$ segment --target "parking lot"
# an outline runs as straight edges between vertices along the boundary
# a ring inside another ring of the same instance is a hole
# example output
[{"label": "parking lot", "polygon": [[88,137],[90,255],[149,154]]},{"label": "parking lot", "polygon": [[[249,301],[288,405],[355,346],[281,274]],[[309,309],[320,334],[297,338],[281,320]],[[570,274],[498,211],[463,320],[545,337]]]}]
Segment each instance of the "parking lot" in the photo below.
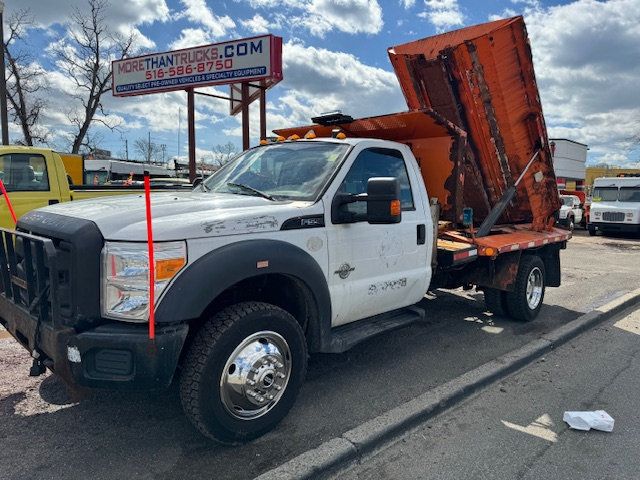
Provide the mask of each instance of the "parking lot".
[{"label": "parking lot", "polygon": [[5,331],[0,331],[0,435],[3,445],[0,455],[2,477],[14,479],[42,477],[69,478],[251,478],[359,424],[524,344],[598,306],[637,287],[640,282],[638,263],[640,240],[619,237],[588,237],[584,231],[577,231],[562,255],[563,286],[548,290],[540,317],[531,324],[516,323],[485,313],[481,292],[439,291],[428,294],[422,304],[426,311],[426,321],[370,340],[341,355],[318,355],[311,358],[307,378],[295,407],[276,430],[245,446],[233,448],[222,447],[201,437],[184,417],[175,391],[154,394],[70,393],[58,379],[50,374],[36,378],[28,377],[30,357]]}]

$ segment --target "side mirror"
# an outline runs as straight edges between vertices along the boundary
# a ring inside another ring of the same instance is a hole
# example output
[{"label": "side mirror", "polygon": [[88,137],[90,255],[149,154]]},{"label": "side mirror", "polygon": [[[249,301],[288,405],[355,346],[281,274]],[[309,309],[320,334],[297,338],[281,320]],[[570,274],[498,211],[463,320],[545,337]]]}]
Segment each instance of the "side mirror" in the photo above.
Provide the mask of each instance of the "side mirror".
[{"label": "side mirror", "polygon": [[375,177],[369,179],[367,185],[367,221],[371,224],[391,224],[401,222],[400,184],[398,179],[393,177]]}]

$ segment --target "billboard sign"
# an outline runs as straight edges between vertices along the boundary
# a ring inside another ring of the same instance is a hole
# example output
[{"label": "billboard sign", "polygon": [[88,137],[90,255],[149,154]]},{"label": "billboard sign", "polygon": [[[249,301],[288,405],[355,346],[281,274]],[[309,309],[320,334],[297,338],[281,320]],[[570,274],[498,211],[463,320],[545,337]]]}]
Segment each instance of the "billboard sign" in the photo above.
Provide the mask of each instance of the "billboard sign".
[{"label": "billboard sign", "polygon": [[184,49],[129,58],[112,62],[113,81],[113,96],[127,96],[187,89],[191,88],[262,80],[269,83],[276,83],[282,79],[282,38],[271,35],[264,35],[255,37]]}]

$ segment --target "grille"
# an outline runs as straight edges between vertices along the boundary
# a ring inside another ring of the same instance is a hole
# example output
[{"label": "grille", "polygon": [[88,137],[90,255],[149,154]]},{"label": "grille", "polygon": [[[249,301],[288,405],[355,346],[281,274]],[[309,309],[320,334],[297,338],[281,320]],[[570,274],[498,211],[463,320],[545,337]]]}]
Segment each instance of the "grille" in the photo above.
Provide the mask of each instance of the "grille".
[{"label": "grille", "polygon": [[625,215],[623,212],[604,212],[603,215],[603,220],[606,221],[613,221],[617,222],[624,221]]},{"label": "grille", "polygon": [[52,323],[57,317],[56,287],[57,283],[55,263],[56,257],[55,247],[50,239],[39,237],[33,235],[2,229],[0,237],[0,278],[2,285],[2,293],[15,304],[29,311],[31,315],[43,322]]}]

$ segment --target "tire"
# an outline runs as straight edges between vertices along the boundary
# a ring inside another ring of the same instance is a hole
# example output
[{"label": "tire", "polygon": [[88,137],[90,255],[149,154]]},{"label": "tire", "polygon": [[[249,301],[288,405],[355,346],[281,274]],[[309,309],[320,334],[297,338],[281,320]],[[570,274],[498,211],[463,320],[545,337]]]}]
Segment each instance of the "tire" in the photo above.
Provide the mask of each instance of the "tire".
[{"label": "tire", "polygon": [[307,365],[307,348],[304,333],[295,318],[283,309],[270,304],[259,302],[244,302],[227,307],[216,314],[200,328],[186,355],[180,380],[180,396],[185,414],[197,429],[204,435],[223,444],[237,445],[259,437],[274,428],[287,414],[293,405],[305,377]]},{"label": "tire", "polygon": [[588,226],[588,232],[590,236],[595,236],[597,235],[597,231],[596,231],[595,227]]},{"label": "tire", "polygon": [[494,315],[505,316],[507,315],[506,297],[505,299],[506,292],[497,289],[491,288],[484,288],[484,299],[487,310],[491,311]]},{"label": "tire", "polygon": [[569,217],[568,215],[566,222],[566,226],[569,231],[573,232],[575,227],[574,217],[571,214]]},{"label": "tire", "polygon": [[[527,322],[536,318],[543,304],[545,289],[545,270],[543,261],[538,256],[532,255],[523,255],[518,270],[514,291],[506,293],[506,303],[509,314],[513,319],[520,321]],[[530,286],[529,279],[533,279]]]}]

